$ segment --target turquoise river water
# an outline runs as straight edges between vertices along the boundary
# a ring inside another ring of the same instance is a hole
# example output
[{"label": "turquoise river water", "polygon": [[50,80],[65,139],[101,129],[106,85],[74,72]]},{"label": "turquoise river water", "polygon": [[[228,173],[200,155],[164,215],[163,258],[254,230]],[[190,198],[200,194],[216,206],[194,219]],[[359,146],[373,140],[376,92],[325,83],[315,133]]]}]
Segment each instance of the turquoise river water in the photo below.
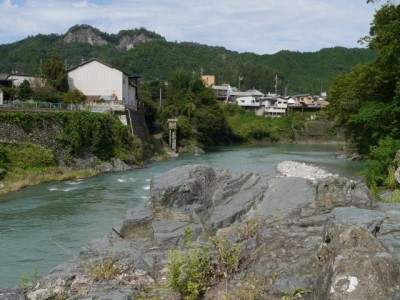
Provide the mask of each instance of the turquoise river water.
[{"label": "turquoise river water", "polygon": [[22,275],[30,276],[36,267],[42,276],[53,267],[69,259],[78,253],[80,248],[93,239],[101,237],[108,233],[116,222],[124,218],[126,210],[133,208],[148,198],[151,178],[156,175],[161,174],[173,168],[187,164],[204,163],[216,168],[221,168],[236,172],[249,171],[270,176],[275,175],[277,163],[284,160],[292,160],[309,163],[323,167],[326,171],[348,177],[355,176],[356,172],[362,170],[363,164],[359,162],[340,160],[334,158],[339,146],[305,145],[266,145],[262,146],[245,146],[219,147],[208,149],[207,153],[200,155],[182,155],[176,158],[150,164],[144,168],[127,172],[107,174],[82,180],[45,184],[27,188],[17,192],[0,196],[0,289],[18,284]]}]

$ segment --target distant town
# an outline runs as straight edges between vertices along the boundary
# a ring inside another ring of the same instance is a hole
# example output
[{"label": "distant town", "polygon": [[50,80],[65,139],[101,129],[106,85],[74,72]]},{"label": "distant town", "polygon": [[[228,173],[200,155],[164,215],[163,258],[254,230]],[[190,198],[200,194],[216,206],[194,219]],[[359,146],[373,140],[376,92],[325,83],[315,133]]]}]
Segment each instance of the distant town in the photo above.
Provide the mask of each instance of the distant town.
[{"label": "distant town", "polygon": [[218,100],[228,104],[236,104],[248,111],[254,111],[256,115],[274,117],[285,115],[288,109],[299,110],[316,111],[328,105],[327,97],[327,93],[322,91],[320,95],[300,94],[287,96],[287,95],[282,96],[277,93],[277,86],[278,82],[276,79],[275,88],[275,93],[269,93],[265,94],[256,89],[253,89],[242,91],[240,89],[229,84],[215,85],[215,75],[203,75],[202,79],[205,85],[212,88]]},{"label": "distant town", "polygon": [[[70,90],[79,90],[86,96],[86,100],[83,104],[86,109],[97,112],[124,110],[126,106],[134,110],[139,110],[141,107],[137,94],[138,77],[129,76],[123,72],[97,59],[91,59],[73,68],[68,70],[68,82]],[[328,103],[326,99],[326,92],[319,95],[304,94],[292,95],[278,95],[277,88],[278,81],[276,80],[276,89],[275,93],[269,93],[265,94],[256,89],[241,91],[240,87],[234,87],[227,83],[220,85],[215,84],[216,80],[215,75],[202,75],[202,79],[205,85],[213,90],[215,95],[218,100],[227,104],[236,104],[248,111],[254,112],[258,116],[276,117],[285,115],[289,109],[296,110],[310,110],[315,111],[325,107]],[[8,87],[19,88],[24,81],[28,81],[31,87],[43,83],[43,79],[39,77],[30,75],[14,73],[12,74],[0,74],[0,106],[6,104],[4,97],[1,87]],[[14,105],[20,105],[18,98],[11,102]],[[7,104],[11,104],[9,100]]]}]

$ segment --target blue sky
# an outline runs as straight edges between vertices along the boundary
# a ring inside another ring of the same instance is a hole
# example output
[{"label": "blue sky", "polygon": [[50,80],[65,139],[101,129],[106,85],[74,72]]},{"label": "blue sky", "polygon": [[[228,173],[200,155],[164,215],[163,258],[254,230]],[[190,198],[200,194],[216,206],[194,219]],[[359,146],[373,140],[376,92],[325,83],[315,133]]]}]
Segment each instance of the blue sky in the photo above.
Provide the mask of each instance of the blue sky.
[{"label": "blue sky", "polygon": [[0,44],[12,43],[30,35],[55,33],[63,34],[71,27],[77,24],[89,24],[105,32],[114,33],[124,29],[145,28],[160,34],[170,41],[185,41],[224,47],[230,50],[241,52],[253,52],[259,54],[272,54],[281,50],[302,51],[317,51],[323,48],[338,46],[351,47],[361,47],[357,42],[359,38],[368,34],[375,10],[379,8],[379,4],[366,4],[366,0],[217,0],[74,0],[70,1],[58,0],[0,0]]}]

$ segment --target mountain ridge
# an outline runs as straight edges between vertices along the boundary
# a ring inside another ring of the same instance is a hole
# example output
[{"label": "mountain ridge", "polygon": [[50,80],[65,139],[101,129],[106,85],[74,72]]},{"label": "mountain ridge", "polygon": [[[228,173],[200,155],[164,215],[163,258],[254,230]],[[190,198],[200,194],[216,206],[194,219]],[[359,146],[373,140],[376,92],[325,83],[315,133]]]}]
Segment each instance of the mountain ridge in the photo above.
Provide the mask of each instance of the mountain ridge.
[{"label": "mountain ridge", "polygon": [[234,86],[238,86],[238,77],[245,78],[240,83],[243,89],[257,88],[265,92],[275,90],[275,76],[278,75],[279,93],[316,93],[328,87],[336,75],[347,71],[355,65],[373,61],[376,57],[376,53],[368,49],[357,48],[349,49],[341,47],[324,48],[316,52],[303,52],[283,50],[273,54],[260,55],[248,52],[242,53],[232,51],[220,46],[210,46],[192,42],[170,42],[160,35],[142,28],[120,31],[116,34],[108,34],[92,26],[83,24],[73,26],[64,34],[55,34],[30,36],[22,40],[9,44],[0,45],[0,73],[15,72],[33,74],[40,74],[40,65],[43,60],[48,58],[54,53],[58,53],[65,63],[66,68],[70,68],[92,58],[97,58],[129,74],[141,75],[143,80],[167,80],[170,73],[178,68],[188,69],[200,75],[201,70],[206,74],[216,75],[216,84],[229,83]]}]

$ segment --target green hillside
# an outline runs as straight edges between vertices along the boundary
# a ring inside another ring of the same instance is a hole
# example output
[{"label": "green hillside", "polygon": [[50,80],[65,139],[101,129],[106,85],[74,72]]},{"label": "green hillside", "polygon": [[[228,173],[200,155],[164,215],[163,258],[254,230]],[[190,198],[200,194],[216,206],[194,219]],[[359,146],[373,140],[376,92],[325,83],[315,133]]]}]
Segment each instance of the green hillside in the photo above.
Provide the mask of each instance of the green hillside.
[{"label": "green hillside", "polygon": [[[273,55],[258,55],[251,53],[240,53],[228,50],[222,47],[213,47],[190,42],[179,43],[166,41],[162,36],[144,29],[126,30],[110,35],[88,25],[78,25],[73,27],[64,35],[53,34],[32,36],[11,44],[0,45],[0,72],[6,73],[14,71],[21,73],[40,74],[40,65],[43,60],[48,58],[54,53],[58,53],[68,68],[75,66],[83,60],[87,60],[95,57],[128,73],[142,76],[142,80],[165,80],[172,71],[181,68],[200,74],[202,68],[204,74],[212,74],[216,76],[217,84],[228,83],[237,87],[239,75],[245,79],[241,82],[241,89],[257,88],[264,92],[275,92],[275,75],[279,77],[278,88],[282,95],[286,92],[290,94],[301,93],[319,93],[321,89],[326,90],[336,75],[343,72],[347,72],[352,66],[372,61],[376,58],[376,53],[367,49],[347,49],[339,47],[321,50],[313,53],[306,53],[286,51],[281,51]],[[85,42],[68,42],[64,41],[68,33],[79,37],[82,32],[89,34],[106,44],[92,44]],[[132,37],[147,37],[146,41],[129,50],[119,49],[118,44],[123,38]]]}]

